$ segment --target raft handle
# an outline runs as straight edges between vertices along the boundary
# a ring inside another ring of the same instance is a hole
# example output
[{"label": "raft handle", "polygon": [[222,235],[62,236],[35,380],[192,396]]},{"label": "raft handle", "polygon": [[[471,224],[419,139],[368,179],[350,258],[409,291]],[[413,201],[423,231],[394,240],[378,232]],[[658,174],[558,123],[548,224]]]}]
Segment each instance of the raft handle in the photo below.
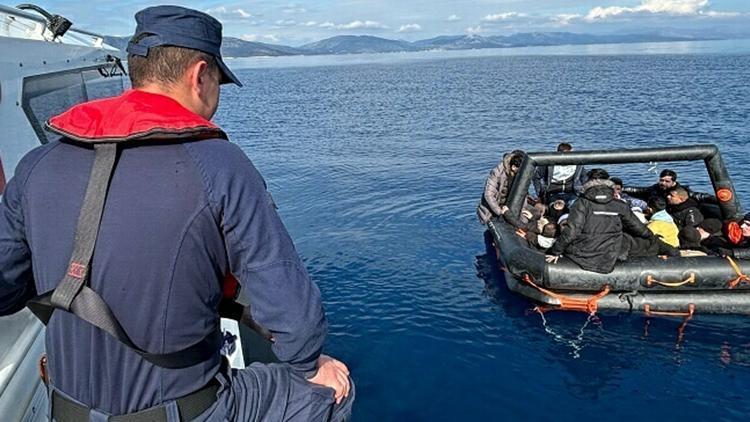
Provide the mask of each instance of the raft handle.
[{"label": "raft handle", "polygon": [[689,319],[692,318],[695,312],[695,306],[693,303],[689,303],[687,312],[671,311],[652,311],[649,304],[643,304],[643,310],[646,316],[667,316],[684,317]]},{"label": "raft handle", "polygon": [[658,280],[654,276],[650,275],[646,276],[646,286],[651,287],[656,284],[666,287],[674,288],[683,286],[687,284],[694,284],[696,280],[695,273],[690,273],[690,275],[684,280],[677,282],[666,282]]}]

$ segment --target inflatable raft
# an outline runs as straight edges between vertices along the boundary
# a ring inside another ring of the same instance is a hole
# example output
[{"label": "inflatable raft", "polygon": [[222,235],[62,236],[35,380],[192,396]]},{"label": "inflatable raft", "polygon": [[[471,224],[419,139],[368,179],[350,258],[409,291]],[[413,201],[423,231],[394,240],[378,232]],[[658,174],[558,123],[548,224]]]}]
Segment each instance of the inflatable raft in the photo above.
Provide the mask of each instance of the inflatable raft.
[{"label": "inflatable raft", "polygon": [[[547,263],[544,254],[529,246],[527,242],[516,234],[516,229],[502,217],[493,219],[487,223],[509,289],[526,297],[546,308],[582,311],[592,313],[603,310],[639,311],[649,315],[667,315],[691,317],[695,313],[750,314],[750,279],[743,270],[750,270],[750,260],[715,256],[654,258],[638,258],[618,263],[612,273],[602,274],[584,270],[563,256],[557,263]],[[740,206],[732,183],[717,147],[711,144],[685,147],[556,153],[527,153],[511,187],[507,204],[510,213],[520,215],[536,166],[584,164],[610,164],[688,161],[704,161],[718,200],[714,212],[724,220],[740,218]]]}]

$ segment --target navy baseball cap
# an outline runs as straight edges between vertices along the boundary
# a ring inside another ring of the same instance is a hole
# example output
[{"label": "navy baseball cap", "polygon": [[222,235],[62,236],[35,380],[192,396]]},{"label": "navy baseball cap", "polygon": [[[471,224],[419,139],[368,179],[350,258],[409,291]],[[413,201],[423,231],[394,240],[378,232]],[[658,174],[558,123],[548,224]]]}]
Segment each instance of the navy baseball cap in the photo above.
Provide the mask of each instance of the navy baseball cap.
[{"label": "navy baseball cap", "polygon": [[233,83],[242,87],[241,82],[229,69],[221,58],[222,24],[214,18],[202,12],[178,6],[157,6],[144,9],[136,13],[135,17],[137,24],[135,33],[128,45],[126,51],[130,54],[146,57],[150,48],[160,46],[172,46],[188,48],[205,52],[214,56],[222,74],[221,83]]}]

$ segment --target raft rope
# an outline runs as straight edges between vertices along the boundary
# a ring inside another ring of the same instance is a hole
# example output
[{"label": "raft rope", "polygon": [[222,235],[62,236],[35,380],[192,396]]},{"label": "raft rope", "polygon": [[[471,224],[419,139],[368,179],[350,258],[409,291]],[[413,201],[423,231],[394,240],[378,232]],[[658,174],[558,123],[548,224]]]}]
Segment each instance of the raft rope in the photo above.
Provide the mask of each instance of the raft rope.
[{"label": "raft rope", "polygon": [[540,292],[550,297],[558,300],[560,304],[559,309],[585,312],[591,315],[596,314],[598,307],[598,301],[607,295],[611,290],[608,284],[605,285],[603,290],[596,294],[587,298],[578,298],[554,292],[541,287],[534,282],[529,274],[523,274],[523,281]]},{"label": "raft rope", "polygon": [[743,273],[739,265],[731,257],[725,256],[733,270],[737,273],[737,277],[729,281],[728,285],[729,289],[734,289],[743,282],[750,283],[750,277]]}]

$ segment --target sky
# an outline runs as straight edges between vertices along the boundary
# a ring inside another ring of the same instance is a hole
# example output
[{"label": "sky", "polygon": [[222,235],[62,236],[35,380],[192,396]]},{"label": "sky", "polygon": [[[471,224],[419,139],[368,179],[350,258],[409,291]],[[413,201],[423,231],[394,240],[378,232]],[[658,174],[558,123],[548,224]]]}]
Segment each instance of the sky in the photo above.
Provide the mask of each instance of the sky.
[{"label": "sky", "polygon": [[[344,0],[290,0],[227,1],[187,1],[178,4],[209,13],[224,23],[224,35],[255,41],[296,46],[338,35],[368,35],[413,41],[443,35],[506,35],[522,32],[553,32],[557,31],[600,34],[655,33],[674,35],[736,37],[750,37],[750,0],[476,0]],[[77,27],[109,35],[131,35],[135,26],[133,17],[136,11],[159,2],[129,0],[88,2],[81,1],[37,0],[37,4],[56,14],[60,14],[73,21]]]}]

